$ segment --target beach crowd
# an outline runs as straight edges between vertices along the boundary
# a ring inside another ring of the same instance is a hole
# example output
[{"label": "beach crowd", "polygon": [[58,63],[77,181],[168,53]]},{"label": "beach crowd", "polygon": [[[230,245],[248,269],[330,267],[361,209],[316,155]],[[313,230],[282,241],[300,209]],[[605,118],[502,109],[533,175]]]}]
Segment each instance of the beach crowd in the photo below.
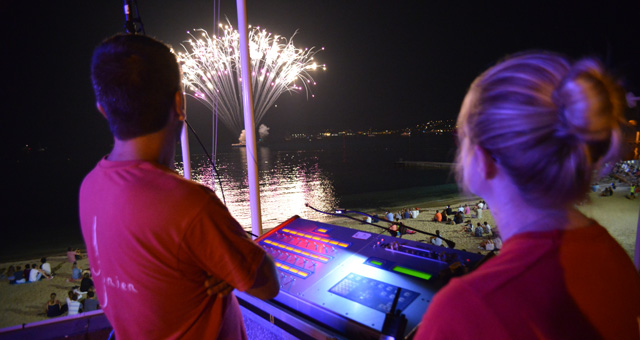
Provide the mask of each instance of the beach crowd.
[{"label": "beach crowd", "polygon": [[[24,265],[24,270],[20,264],[11,265],[0,273],[0,278],[7,281],[11,285],[16,285],[29,284],[38,285],[41,280],[59,280],[69,287],[65,292],[65,304],[58,299],[58,292],[51,292],[48,301],[42,303],[43,307],[42,311],[38,315],[49,317],[56,317],[66,315],[75,315],[82,312],[87,312],[100,309],[99,303],[96,297],[95,289],[89,268],[80,268],[77,261],[84,258],[80,250],[69,247],[67,252],[65,261],[61,262],[53,268],[46,257],[42,257],[39,265],[32,263],[28,263]],[[63,266],[71,266],[71,275],[59,275],[55,272],[60,270]]]}]

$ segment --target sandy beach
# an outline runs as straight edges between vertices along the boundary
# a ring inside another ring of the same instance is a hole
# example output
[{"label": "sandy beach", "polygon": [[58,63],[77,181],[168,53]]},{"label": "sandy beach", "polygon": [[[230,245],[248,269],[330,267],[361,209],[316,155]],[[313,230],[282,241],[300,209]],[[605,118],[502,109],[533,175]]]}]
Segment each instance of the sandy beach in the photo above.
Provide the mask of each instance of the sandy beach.
[{"label": "sandy beach", "polygon": [[[41,254],[47,257],[56,275],[53,279],[25,284],[9,285],[5,277],[0,284],[0,328],[48,319],[44,313],[45,305],[51,293],[55,292],[63,303],[68,291],[74,286],[80,284],[66,281],[71,277],[71,265],[67,260],[66,254]],[[590,193],[588,202],[578,205],[578,209],[588,216],[600,222],[621,245],[632,259],[633,257],[637,230],[640,199],[632,200],[624,198],[630,188],[624,185],[617,188],[612,197],[601,197],[596,193]],[[456,208],[466,203],[475,205],[480,199],[476,197],[461,196],[444,201],[432,201],[410,206],[382,207],[378,210],[365,212],[382,216],[386,210],[397,211],[401,209],[418,207],[421,212],[418,218],[403,221],[407,226],[434,234],[437,229],[441,231],[442,236],[455,242],[457,249],[486,254],[485,250],[479,249],[480,238],[474,237],[468,233],[461,231],[461,225],[449,225],[431,221],[436,209],[440,210],[446,205]],[[325,221],[333,224],[367,231],[373,233],[386,232],[381,229],[348,219],[335,217]],[[4,274],[9,265],[19,265],[24,268],[24,264],[41,263],[39,258],[0,264],[0,275]],[[496,225],[490,209],[483,211],[482,219],[470,218],[474,224],[487,221],[494,229]],[[418,233],[405,235],[402,238],[419,241],[428,239],[427,235]],[[89,267],[87,259],[83,259],[78,262],[80,269]],[[361,218],[360,214],[353,217]]]}]

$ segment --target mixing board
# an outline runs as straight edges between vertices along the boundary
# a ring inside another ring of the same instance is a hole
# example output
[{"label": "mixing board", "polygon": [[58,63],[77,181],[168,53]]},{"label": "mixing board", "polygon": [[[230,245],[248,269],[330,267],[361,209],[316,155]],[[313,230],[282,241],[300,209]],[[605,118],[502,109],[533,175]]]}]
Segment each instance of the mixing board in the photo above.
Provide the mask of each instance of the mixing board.
[{"label": "mixing board", "polygon": [[407,318],[406,334],[418,325],[433,296],[446,282],[444,273],[451,273],[450,266],[459,268],[472,267],[482,259],[481,255],[419,242],[302,219],[295,216],[256,240],[273,258],[280,276],[281,290],[275,301],[283,306],[350,337],[362,337],[362,335],[382,332],[385,317],[391,310],[396,294],[400,288],[396,306]]}]

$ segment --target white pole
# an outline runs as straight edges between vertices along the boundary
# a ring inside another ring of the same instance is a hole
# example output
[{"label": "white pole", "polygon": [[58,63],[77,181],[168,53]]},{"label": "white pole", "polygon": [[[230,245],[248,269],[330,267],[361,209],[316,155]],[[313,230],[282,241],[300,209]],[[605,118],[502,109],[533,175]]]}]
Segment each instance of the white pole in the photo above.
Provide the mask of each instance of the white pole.
[{"label": "white pole", "polygon": [[[183,163],[183,176],[187,179],[191,179],[190,155],[188,136],[188,132],[186,122],[186,118],[183,124],[181,135],[181,148]],[[183,98],[184,102],[183,105],[185,112],[184,114],[186,115],[186,97],[183,93]]]},{"label": "white pole", "polygon": [[246,9],[244,0],[237,0],[238,31],[239,31],[241,59],[241,66],[242,92],[246,146],[247,166],[250,202],[252,231],[254,235],[262,235],[262,231],[260,201],[258,173],[258,162],[256,152],[255,126],[254,119],[252,94],[250,60],[248,44],[248,37]]}]

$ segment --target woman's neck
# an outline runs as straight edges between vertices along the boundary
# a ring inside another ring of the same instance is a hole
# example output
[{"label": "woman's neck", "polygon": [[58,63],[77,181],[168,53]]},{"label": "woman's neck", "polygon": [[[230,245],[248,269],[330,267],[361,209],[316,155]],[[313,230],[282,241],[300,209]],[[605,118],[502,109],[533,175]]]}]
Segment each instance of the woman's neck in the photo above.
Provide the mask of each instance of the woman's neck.
[{"label": "woman's neck", "polygon": [[558,207],[541,207],[530,200],[523,197],[519,190],[509,181],[500,181],[499,190],[492,190],[485,199],[491,208],[491,212],[500,231],[501,237],[505,241],[514,235],[527,232],[542,232],[556,230],[566,230],[589,226],[593,223],[590,219],[586,217],[572,206]]}]

